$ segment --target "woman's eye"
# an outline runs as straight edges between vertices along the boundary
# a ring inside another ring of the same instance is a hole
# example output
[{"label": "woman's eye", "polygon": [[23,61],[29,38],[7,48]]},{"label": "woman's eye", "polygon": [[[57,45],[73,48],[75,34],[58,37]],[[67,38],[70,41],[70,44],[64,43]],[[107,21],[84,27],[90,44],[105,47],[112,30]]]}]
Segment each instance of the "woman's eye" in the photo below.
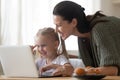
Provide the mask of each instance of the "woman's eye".
[{"label": "woman's eye", "polygon": [[45,47],[47,45],[44,44],[42,45],[37,45],[38,49],[40,47]]},{"label": "woman's eye", "polygon": [[47,45],[43,44],[45,45],[41,45],[41,47],[45,47]]},{"label": "woman's eye", "polygon": [[35,46],[39,48],[41,46],[39,45]]},{"label": "woman's eye", "polygon": [[59,25],[60,28],[62,25]]},{"label": "woman's eye", "polygon": [[61,27],[63,25],[56,25],[56,27]]}]

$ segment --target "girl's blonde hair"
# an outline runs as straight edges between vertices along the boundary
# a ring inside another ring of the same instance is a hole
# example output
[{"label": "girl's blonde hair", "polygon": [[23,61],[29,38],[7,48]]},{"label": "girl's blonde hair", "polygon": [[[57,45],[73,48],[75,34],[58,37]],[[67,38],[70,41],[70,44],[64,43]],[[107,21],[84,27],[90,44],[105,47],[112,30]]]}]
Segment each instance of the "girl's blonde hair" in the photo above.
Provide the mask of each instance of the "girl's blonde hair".
[{"label": "girl's blonde hair", "polygon": [[[68,55],[68,53],[67,53],[65,45],[64,40],[62,40],[59,36],[57,32],[54,31],[56,30],[50,27],[46,27],[48,28],[39,29],[37,33],[35,38],[38,38],[40,34],[41,35],[46,35],[52,39],[59,42],[59,44],[62,46],[59,48],[63,48],[62,49],[61,53],[58,49],[57,53],[60,55],[60,54],[64,54],[67,59],[69,58]],[[62,44],[60,44],[60,43],[61,43]]]}]

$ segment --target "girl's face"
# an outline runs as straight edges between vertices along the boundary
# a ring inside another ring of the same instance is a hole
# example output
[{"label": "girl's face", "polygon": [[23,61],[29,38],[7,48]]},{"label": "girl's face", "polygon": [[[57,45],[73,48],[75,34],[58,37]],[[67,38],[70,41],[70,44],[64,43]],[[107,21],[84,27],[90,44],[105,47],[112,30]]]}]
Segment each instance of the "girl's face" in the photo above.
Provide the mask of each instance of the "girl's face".
[{"label": "girl's face", "polygon": [[[52,38],[46,35],[39,35],[39,37],[36,41],[36,45],[41,56],[47,58],[51,58],[55,55],[56,57],[57,53],[58,41],[56,41],[52,39],[50,39]],[[49,35],[49,34],[48,33],[48,35]]]},{"label": "girl's face", "polygon": [[54,23],[56,26],[56,31],[59,32],[63,40],[64,40],[68,37],[74,33],[74,30],[76,26],[76,23],[74,19],[70,22],[66,21],[68,20],[63,20],[63,18],[62,17],[58,15],[54,15]]}]

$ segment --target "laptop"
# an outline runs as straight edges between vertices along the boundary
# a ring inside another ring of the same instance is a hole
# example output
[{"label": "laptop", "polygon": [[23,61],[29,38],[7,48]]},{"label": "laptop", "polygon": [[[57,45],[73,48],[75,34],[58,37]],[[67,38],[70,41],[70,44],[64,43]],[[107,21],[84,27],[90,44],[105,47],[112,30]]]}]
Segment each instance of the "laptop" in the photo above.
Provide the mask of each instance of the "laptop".
[{"label": "laptop", "polygon": [[39,77],[38,71],[35,63],[34,56],[33,56],[31,48],[27,45],[23,45],[25,46],[0,46],[0,60],[2,65],[3,71],[5,76],[10,77]]}]

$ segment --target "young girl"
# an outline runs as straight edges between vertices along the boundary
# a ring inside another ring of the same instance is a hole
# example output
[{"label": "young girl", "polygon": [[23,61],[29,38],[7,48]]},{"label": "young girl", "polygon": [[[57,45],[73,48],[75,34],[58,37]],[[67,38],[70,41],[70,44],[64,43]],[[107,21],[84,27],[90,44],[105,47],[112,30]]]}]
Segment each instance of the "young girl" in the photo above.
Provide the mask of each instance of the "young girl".
[{"label": "young girl", "polygon": [[[58,47],[60,42],[59,41],[59,37],[58,35],[53,28],[42,28],[44,29],[39,29],[39,30],[36,35],[35,40],[35,44],[37,47],[37,49],[40,54],[40,59],[39,57],[36,61],[37,68],[39,69],[41,77],[42,76],[71,76],[73,72],[73,68],[69,62],[67,53],[63,42],[62,43],[62,52],[60,51],[58,51]],[[68,69],[70,69],[69,75],[66,71]]]}]

